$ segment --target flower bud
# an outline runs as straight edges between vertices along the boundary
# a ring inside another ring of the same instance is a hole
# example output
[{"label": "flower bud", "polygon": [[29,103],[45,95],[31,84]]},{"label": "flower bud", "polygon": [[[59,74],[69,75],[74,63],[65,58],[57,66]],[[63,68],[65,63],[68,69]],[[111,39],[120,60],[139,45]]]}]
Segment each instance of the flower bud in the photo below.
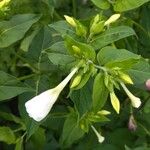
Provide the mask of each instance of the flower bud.
[{"label": "flower bud", "polygon": [[119,100],[113,91],[112,93],[111,91],[110,95],[111,103],[115,111],[119,114],[120,110],[120,104]]},{"label": "flower bud", "polygon": [[145,84],[147,89],[150,91],[150,79],[148,79]]},{"label": "flower bud", "polygon": [[78,86],[81,81],[82,76],[81,75],[77,75],[73,80],[71,84],[70,88],[73,88],[77,86],[77,84]]},{"label": "flower bud", "polygon": [[66,20],[71,26],[76,27],[76,23],[74,19],[73,18],[66,15],[64,15],[64,16]]},{"label": "flower bud", "polygon": [[111,114],[109,111],[105,110],[100,110],[102,111],[98,111],[97,114],[102,115],[107,115]]},{"label": "flower bud", "polygon": [[104,24],[105,26],[110,24],[114,22],[120,18],[118,17],[122,16],[119,14],[115,14],[111,16]]},{"label": "flower bud", "polygon": [[4,7],[9,4],[9,2],[12,0],[3,0],[1,1],[0,2],[0,8]]},{"label": "flower bud", "polygon": [[74,45],[73,44],[72,48],[76,56],[77,54],[78,56],[82,53],[81,52],[80,48]]},{"label": "flower bud", "polygon": [[137,129],[137,125],[133,115],[131,115],[129,119],[128,125],[128,129],[131,131],[135,131]]},{"label": "flower bud", "polygon": [[121,73],[120,71],[119,76],[123,81],[124,82],[128,84],[133,84],[133,82],[129,75],[122,72]]}]

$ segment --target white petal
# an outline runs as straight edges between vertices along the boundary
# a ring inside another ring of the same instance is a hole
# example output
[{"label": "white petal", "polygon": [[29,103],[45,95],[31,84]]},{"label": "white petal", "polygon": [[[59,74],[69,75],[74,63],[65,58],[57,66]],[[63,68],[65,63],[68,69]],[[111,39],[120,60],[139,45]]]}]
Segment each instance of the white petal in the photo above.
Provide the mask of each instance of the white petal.
[{"label": "white petal", "polygon": [[36,96],[30,100],[25,103],[26,110],[31,118],[32,118],[37,121],[40,121],[44,119],[47,115],[51,109],[53,105],[57,99],[59,94],[59,92],[56,92],[55,89],[51,89],[51,90],[46,91],[37,96]]},{"label": "white petal", "polygon": [[136,97],[133,95],[132,98],[130,97],[132,105],[132,106],[136,108],[140,107],[141,103],[141,102],[140,98]]}]

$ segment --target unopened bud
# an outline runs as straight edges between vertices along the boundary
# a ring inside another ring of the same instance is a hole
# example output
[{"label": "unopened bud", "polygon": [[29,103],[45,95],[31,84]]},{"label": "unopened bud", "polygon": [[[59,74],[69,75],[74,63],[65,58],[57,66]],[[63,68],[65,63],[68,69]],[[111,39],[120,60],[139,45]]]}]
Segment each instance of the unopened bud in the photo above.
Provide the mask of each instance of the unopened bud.
[{"label": "unopened bud", "polygon": [[105,25],[105,26],[110,24],[114,22],[120,18],[120,14],[115,14],[113,15],[106,21],[104,25]]},{"label": "unopened bud", "polygon": [[119,74],[119,75],[122,80],[126,83],[129,84],[133,84],[133,82],[129,75],[122,72]]},{"label": "unopened bud", "polygon": [[73,80],[71,84],[70,88],[73,88],[77,86],[77,84],[78,86],[81,81],[82,76],[81,75],[77,75]]},{"label": "unopened bud", "polygon": [[128,125],[128,129],[131,131],[136,131],[137,127],[137,125],[133,115],[131,115],[129,119]]},{"label": "unopened bud", "polygon": [[106,110],[100,110],[102,111],[98,111],[97,114],[102,115],[108,115],[112,113]]},{"label": "unopened bud", "polygon": [[74,45],[73,44],[72,48],[75,54],[78,55],[82,52],[81,51],[80,48]]},{"label": "unopened bud", "polygon": [[148,79],[145,84],[147,89],[150,91],[150,79]]},{"label": "unopened bud", "polygon": [[76,23],[74,19],[73,18],[66,15],[64,15],[64,16],[66,20],[71,26],[76,27]]}]

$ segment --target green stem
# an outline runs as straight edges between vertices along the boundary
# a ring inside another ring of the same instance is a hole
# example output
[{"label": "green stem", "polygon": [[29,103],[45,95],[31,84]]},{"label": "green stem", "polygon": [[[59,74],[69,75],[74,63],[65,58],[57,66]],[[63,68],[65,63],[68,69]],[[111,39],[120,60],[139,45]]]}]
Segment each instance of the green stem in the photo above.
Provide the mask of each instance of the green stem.
[{"label": "green stem", "polygon": [[[35,95],[38,95],[39,88],[39,84],[41,76],[39,73],[36,83],[36,88],[35,92],[36,90]],[[42,52],[39,57],[38,64],[38,69],[40,72],[40,65],[42,56]]]},{"label": "green stem", "polygon": [[77,16],[77,11],[76,0],[72,0],[72,4],[73,10],[72,9],[73,13],[72,11],[74,17],[76,18]]},{"label": "green stem", "polygon": [[146,133],[146,134],[150,136],[150,132],[149,131],[145,126],[138,122],[138,125],[140,125]]},{"label": "green stem", "polygon": [[63,18],[58,14],[56,10],[55,9],[53,13],[54,17],[55,18],[59,20],[62,20]]},{"label": "green stem", "polygon": [[19,59],[28,64],[30,68],[31,68],[33,72],[37,73],[38,71],[39,70],[35,67],[24,58],[18,54],[16,52],[16,55]]},{"label": "green stem", "polygon": [[25,80],[33,77],[37,75],[38,74],[29,74],[31,75],[27,75],[17,78],[17,80],[22,81],[20,80]]}]

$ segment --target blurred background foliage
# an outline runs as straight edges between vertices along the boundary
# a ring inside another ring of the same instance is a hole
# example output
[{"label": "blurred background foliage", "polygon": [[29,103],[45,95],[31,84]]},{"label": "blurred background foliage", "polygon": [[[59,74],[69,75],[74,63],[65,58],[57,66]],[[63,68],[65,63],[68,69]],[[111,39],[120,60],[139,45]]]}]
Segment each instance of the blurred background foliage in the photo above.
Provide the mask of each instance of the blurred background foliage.
[{"label": "blurred background foliage", "polygon": [[[150,2],[146,0],[118,0],[34,0],[0,0],[0,150],[50,150],[67,149],[82,150],[82,149],[91,150],[150,150],[150,92],[146,90],[144,83],[150,76],[150,18]],[[109,116],[110,122],[105,122],[95,123],[95,127],[100,128],[105,138],[104,143],[99,144],[94,134],[90,129],[88,133],[82,133],[83,131],[77,126],[76,122],[78,117],[78,112],[81,116],[91,107],[91,97],[90,92],[92,79],[88,82],[86,86],[73,94],[70,100],[66,98],[69,91],[68,87],[63,91],[48,117],[43,121],[38,123],[29,118],[25,110],[24,103],[36,94],[56,86],[64,77],[70,68],[70,65],[65,58],[69,56],[66,53],[66,49],[62,43],[63,38],[60,36],[69,31],[69,27],[64,24],[64,15],[72,16],[85,24],[90,21],[95,14],[102,14],[107,18],[115,13],[121,13],[121,18],[115,26],[125,25],[134,29],[136,36],[125,37],[113,42],[117,48],[126,49],[136,54],[143,56],[145,61],[139,65],[133,67],[137,71],[129,70],[129,73],[134,76],[135,83],[134,88],[130,87],[141,99],[143,103],[139,109],[133,111],[134,117],[136,121],[137,127],[136,131],[131,131],[127,128],[130,116],[130,106],[125,104],[129,102],[128,101],[123,93],[117,93],[120,100],[126,99],[122,106],[120,114],[116,114],[108,102],[105,107],[113,113]],[[64,60],[61,56],[56,56],[54,52],[65,54]]]}]

